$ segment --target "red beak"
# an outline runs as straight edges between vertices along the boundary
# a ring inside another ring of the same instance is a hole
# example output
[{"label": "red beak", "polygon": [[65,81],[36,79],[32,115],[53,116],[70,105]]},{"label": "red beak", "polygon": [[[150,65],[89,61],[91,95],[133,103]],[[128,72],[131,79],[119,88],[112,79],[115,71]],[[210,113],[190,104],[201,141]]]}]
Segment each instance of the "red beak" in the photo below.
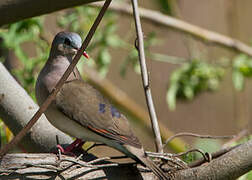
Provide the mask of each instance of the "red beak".
[{"label": "red beak", "polygon": [[87,51],[84,51],[83,56],[84,56],[88,59],[89,59],[89,55],[85,52]]}]

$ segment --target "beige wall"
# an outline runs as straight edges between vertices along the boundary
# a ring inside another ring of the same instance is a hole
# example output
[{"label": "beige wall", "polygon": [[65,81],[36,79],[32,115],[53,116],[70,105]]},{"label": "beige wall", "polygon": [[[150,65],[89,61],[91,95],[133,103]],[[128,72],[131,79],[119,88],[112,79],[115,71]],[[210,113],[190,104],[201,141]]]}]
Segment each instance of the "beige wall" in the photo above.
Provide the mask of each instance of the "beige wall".
[{"label": "beige wall", "polygon": [[[233,91],[232,82],[230,73],[227,73],[225,78],[221,86],[221,90],[215,93],[204,93],[191,102],[185,103],[179,103],[175,112],[170,112],[165,100],[166,89],[168,84],[170,72],[177,66],[171,64],[154,61],[148,60],[148,65],[151,77],[151,84],[154,100],[156,106],[158,118],[168,126],[172,130],[176,132],[193,132],[203,134],[223,135],[236,133],[240,130],[237,126],[237,121],[235,117],[245,117],[245,120],[250,118],[248,113],[242,110],[247,108],[241,97],[245,97],[248,103],[250,102],[250,91],[251,87],[247,86],[245,96],[244,93],[237,97]],[[239,1],[234,1],[234,9],[231,5],[229,0],[180,0],[179,4],[182,16],[186,21],[204,28],[237,38],[247,43],[251,42],[252,37],[252,33],[251,29],[252,25],[251,16],[252,1],[247,0]],[[143,28],[145,33],[155,31],[157,35],[163,42],[163,44],[153,48],[153,52],[158,52],[176,56],[189,57],[185,42],[185,36],[172,30],[143,22]],[[128,72],[125,80],[116,75],[119,73],[118,67],[122,61],[121,57],[124,52],[114,52],[113,61],[110,72],[108,76],[113,82],[125,91],[139,103],[145,106],[145,100],[140,77],[131,71]],[[211,61],[217,61],[224,56],[233,57],[234,53],[222,48],[205,45],[201,43],[196,43],[201,51],[205,52],[204,56]],[[127,17],[123,16],[120,31],[122,35],[126,33],[131,23]],[[143,7],[154,9],[159,9],[153,1],[142,0],[140,3]],[[243,102],[234,106],[237,101]],[[240,110],[235,107],[239,106]]]}]

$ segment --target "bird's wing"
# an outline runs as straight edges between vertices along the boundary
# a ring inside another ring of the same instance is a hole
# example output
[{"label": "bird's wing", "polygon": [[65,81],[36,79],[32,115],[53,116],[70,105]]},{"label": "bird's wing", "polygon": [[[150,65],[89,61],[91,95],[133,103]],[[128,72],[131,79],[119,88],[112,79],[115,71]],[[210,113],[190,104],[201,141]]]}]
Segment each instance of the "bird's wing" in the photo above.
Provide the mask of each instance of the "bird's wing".
[{"label": "bird's wing", "polygon": [[56,104],[59,110],[63,112],[67,116],[71,119],[92,131],[102,136],[115,140],[120,143],[124,144],[128,144],[138,148],[140,148],[141,144],[138,139],[133,133],[126,117],[122,114],[114,107],[94,88],[88,84],[81,80],[73,80],[75,81],[66,82],[63,86],[59,92],[56,97]]}]

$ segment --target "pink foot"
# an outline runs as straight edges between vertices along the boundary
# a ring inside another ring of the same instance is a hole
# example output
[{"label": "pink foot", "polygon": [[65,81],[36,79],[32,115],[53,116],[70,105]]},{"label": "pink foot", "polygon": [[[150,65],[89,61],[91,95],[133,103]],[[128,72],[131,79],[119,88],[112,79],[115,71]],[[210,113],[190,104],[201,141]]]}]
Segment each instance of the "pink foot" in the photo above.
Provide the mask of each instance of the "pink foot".
[{"label": "pink foot", "polygon": [[[79,150],[83,147],[81,146],[86,142],[81,140],[81,139],[76,139],[74,142],[69,145],[64,149],[61,145],[58,144],[57,147],[57,149],[61,151],[62,154],[73,156],[76,156],[74,152],[75,151]],[[57,151],[56,153],[58,153]]]}]

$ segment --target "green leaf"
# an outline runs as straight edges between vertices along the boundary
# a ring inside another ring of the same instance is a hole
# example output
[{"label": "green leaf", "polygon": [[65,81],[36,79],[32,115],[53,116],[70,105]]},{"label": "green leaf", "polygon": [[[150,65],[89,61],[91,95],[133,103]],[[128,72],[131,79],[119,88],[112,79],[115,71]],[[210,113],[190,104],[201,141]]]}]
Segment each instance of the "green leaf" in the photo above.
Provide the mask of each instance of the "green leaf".
[{"label": "green leaf", "polygon": [[171,15],[172,11],[172,9],[171,2],[168,0],[160,0],[156,1],[160,4],[160,6],[164,12],[170,15]]},{"label": "green leaf", "polygon": [[109,52],[107,48],[102,49],[99,53],[99,57],[98,58],[99,63],[103,64],[101,65],[106,65],[110,63],[111,61],[111,57]]},{"label": "green leaf", "polygon": [[108,46],[110,46],[114,48],[117,47],[122,47],[123,43],[123,41],[116,35],[111,35],[107,37],[107,42]]},{"label": "green leaf", "polygon": [[232,75],[232,79],[235,89],[239,91],[243,90],[244,84],[244,78],[243,74],[239,71],[233,71]]},{"label": "green leaf", "polygon": [[[205,152],[209,152],[210,153],[218,151],[221,147],[221,141],[219,140],[214,140],[210,139],[212,140],[202,139],[197,139],[194,145],[194,147],[202,150]],[[197,156],[195,157],[200,158],[202,157],[202,155],[197,153]]]},{"label": "green leaf", "polygon": [[186,85],[183,90],[183,92],[185,96],[187,99],[192,100],[194,96],[194,90],[192,86],[188,85]]},{"label": "green leaf", "polygon": [[171,111],[175,110],[176,106],[176,97],[178,90],[178,85],[176,83],[172,83],[174,84],[171,84],[167,92],[166,96],[166,100],[168,104],[170,110],[173,110]]},{"label": "green leaf", "polygon": [[238,71],[240,71],[245,77],[249,77],[252,76],[252,59],[247,56],[248,55],[241,54],[239,55],[238,56],[234,58],[233,65],[233,70]]},{"label": "green leaf", "polygon": [[252,172],[251,170],[248,174],[247,172],[247,180],[252,180]]},{"label": "green leaf", "polygon": [[[167,95],[167,100],[170,110],[172,107],[173,111],[175,107],[174,103],[176,103],[176,99],[180,99],[185,100],[183,99],[191,100],[198,94],[204,91],[212,91],[217,90],[219,86],[219,82],[222,78],[224,74],[224,69],[218,66],[213,65],[205,63],[206,62],[195,60],[193,60],[189,63],[183,64],[181,67],[172,72],[170,79],[170,84],[171,84],[168,93],[169,96],[169,91],[171,91],[170,97],[168,96]],[[171,88],[173,88],[176,87],[176,89],[170,89]],[[174,91],[176,90],[176,94]]]}]

